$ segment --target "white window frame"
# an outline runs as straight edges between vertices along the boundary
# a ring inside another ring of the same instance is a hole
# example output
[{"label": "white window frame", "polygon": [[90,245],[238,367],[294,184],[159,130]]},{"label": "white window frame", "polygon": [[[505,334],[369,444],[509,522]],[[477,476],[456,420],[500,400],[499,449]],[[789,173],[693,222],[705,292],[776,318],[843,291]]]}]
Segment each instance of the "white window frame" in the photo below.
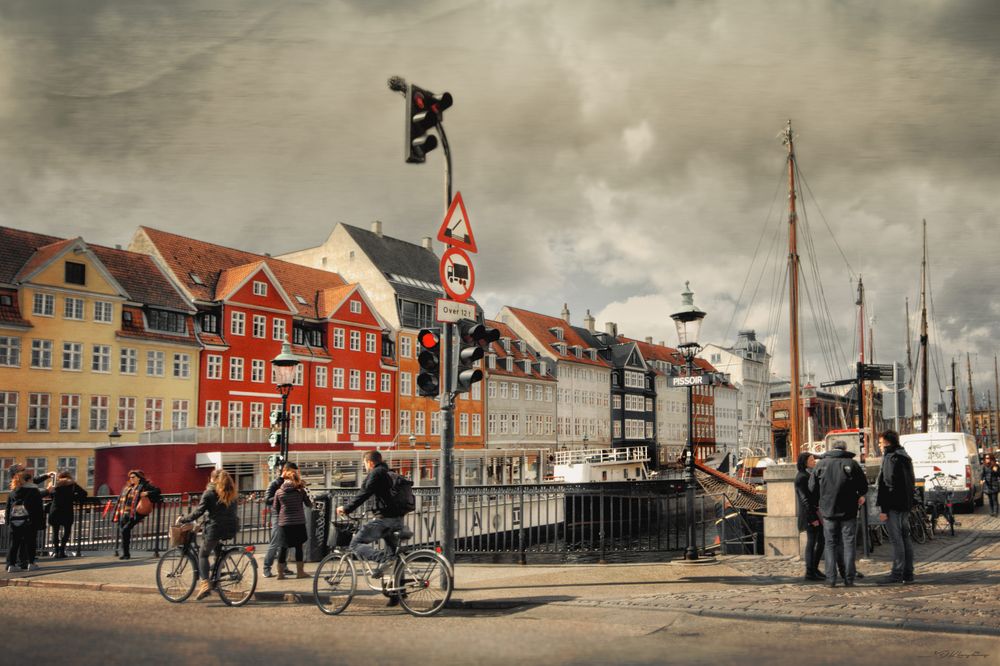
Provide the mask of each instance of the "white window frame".
[{"label": "white window frame", "polygon": [[240,311],[232,311],[230,314],[230,332],[232,335],[245,336],[246,314]]}]

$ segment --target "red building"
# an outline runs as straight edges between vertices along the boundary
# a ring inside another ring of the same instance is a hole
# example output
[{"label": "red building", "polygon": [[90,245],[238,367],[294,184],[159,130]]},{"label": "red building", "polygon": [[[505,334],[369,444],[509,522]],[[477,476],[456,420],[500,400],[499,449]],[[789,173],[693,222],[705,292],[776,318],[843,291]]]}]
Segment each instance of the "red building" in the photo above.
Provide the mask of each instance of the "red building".
[{"label": "red building", "polygon": [[397,422],[396,391],[397,368],[389,329],[359,284],[346,284],[340,275],[140,226],[130,248],[152,255],[196,306],[196,334],[202,346],[199,383],[197,429],[194,433],[165,433],[147,443],[183,442],[196,445],[195,464],[199,467],[221,466],[240,476],[242,486],[258,485],[266,472],[262,461],[275,450],[267,444],[271,413],[280,410],[281,399],[274,386],[271,363],[286,336],[301,364],[289,399],[291,456],[317,480],[328,483],[331,465],[321,451],[392,446]]}]

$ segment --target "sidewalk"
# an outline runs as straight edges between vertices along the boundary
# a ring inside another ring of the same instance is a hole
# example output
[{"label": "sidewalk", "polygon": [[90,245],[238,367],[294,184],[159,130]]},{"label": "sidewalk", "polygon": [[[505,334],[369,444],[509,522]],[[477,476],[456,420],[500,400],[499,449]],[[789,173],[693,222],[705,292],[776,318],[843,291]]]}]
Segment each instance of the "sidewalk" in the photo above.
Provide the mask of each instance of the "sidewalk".
[{"label": "sidewalk", "polygon": [[[874,581],[888,573],[890,548],[883,544],[872,559],[860,561],[859,568],[866,576],[854,589],[801,582],[802,564],[795,559],[752,556],[722,556],[713,563],[694,565],[678,563],[591,565],[489,565],[459,563],[456,567],[456,588],[449,606],[456,609],[508,609],[526,605],[551,604],[680,611],[715,617],[938,631],[1000,636],[1000,519],[981,514],[958,516],[962,524],[954,537],[941,537],[916,547],[916,584],[903,586],[878,587]],[[121,562],[108,552],[63,560],[43,560],[38,571],[0,575],[0,587],[9,585],[156,594],[154,557]],[[279,580],[260,576],[254,601],[312,603],[312,578]],[[385,603],[380,594],[358,595],[362,603]],[[306,571],[312,574],[317,564],[306,564]],[[258,561],[262,560],[263,547],[258,547]]]}]

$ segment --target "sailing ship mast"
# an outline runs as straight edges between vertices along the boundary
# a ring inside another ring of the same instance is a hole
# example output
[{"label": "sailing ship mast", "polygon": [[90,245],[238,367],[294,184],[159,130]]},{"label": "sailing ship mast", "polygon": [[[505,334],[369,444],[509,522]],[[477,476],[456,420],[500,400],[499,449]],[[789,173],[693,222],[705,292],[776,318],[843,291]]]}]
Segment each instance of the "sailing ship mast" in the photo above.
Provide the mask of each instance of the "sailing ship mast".
[{"label": "sailing ship mast", "polygon": [[911,414],[910,418],[906,420],[906,432],[912,432],[913,428],[912,406],[913,386],[913,370],[910,323],[909,301],[907,296],[905,300],[906,324],[906,339],[907,361],[907,388],[910,398]]},{"label": "sailing ship mast", "polygon": [[997,398],[996,407],[996,430],[998,437],[998,441],[1000,441],[1000,371],[998,368],[997,356],[996,353],[994,357],[995,379],[995,394]]},{"label": "sailing ship mast", "polygon": [[956,378],[956,362],[953,356],[951,363],[951,379],[952,413],[952,432],[962,432],[959,428],[959,421],[958,400]]},{"label": "sailing ship mast", "polygon": [[[865,354],[865,330],[864,293],[863,278],[859,274],[856,304],[858,310],[859,364],[863,365],[866,361]],[[858,383],[859,392],[858,397],[858,417],[857,422],[859,426],[866,420],[862,415],[867,413],[865,383],[863,380]]]},{"label": "sailing ship mast", "polygon": [[927,251],[926,232],[926,220],[923,220],[923,252],[921,272],[921,320],[920,339],[921,377],[921,433],[928,433],[928,416],[929,408],[928,385],[928,327],[927,323],[926,278]]},{"label": "sailing ship mast", "polygon": [[975,422],[974,418],[975,414],[975,400],[974,396],[972,375],[970,354],[967,351],[967,364],[968,386],[969,405],[968,406],[968,418],[969,432],[975,437]]},{"label": "sailing ship mast", "polygon": [[789,204],[789,250],[788,261],[789,267],[790,363],[791,376],[790,381],[789,410],[790,418],[790,456],[792,460],[796,459],[801,448],[801,429],[799,373],[799,364],[798,280],[799,258],[797,251],[797,229],[795,171],[795,159],[791,121],[790,119],[783,134],[783,142],[788,148]]}]

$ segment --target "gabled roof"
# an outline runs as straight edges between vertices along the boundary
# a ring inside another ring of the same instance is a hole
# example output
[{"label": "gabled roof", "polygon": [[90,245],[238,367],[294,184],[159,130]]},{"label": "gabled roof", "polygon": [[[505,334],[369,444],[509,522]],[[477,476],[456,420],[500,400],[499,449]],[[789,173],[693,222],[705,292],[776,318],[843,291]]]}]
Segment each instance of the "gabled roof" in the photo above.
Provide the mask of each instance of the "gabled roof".
[{"label": "gabled roof", "polygon": [[611,345],[610,344],[609,349],[614,366],[618,368],[633,367],[639,367],[646,371],[648,368],[636,342],[625,342]]},{"label": "gabled roof", "polygon": [[343,223],[344,229],[377,268],[385,274],[393,274],[435,284],[439,283],[439,259],[433,251],[422,246]]},{"label": "gabled roof", "polygon": [[316,309],[316,292],[328,288],[346,284],[338,274],[324,270],[311,268],[267,256],[214,244],[147,227],[141,226],[137,232],[138,245],[143,245],[140,238],[144,235],[150,241],[158,257],[164,262],[175,278],[194,299],[203,302],[214,302],[218,300],[217,289],[222,274],[229,269],[262,262],[266,264],[285,293],[291,297],[301,296],[306,303],[295,302],[300,314],[307,317],[318,319],[322,316]]},{"label": "gabled roof", "polygon": [[35,272],[69,247],[78,241],[82,242],[82,238],[78,238],[60,240],[36,248],[34,253],[17,272],[14,279],[19,282],[29,278]]},{"label": "gabled roof", "polygon": [[[574,346],[580,346],[583,350],[594,346],[583,338],[577,330],[564,320],[558,317],[545,315],[513,307],[507,306],[508,310],[522,323],[541,344],[546,346],[546,351],[559,360],[562,360],[608,368],[608,363],[598,355],[597,360],[591,360],[587,354],[582,354],[579,358],[568,348]],[[563,339],[559,340],[551,330],[560,327],[563,331]],[[566,344],[567,352],[563,353],[556,347],[556,343]]]},{"label": "gabled roof", "polygon": [[14,284],[16,275],[35,253],[38,248],[60,241],[60,238],[6,227],[0,227],[0,284]]},{"label": "gabled roof", "polygon": [[[487,350],[496,355],[498,360],[497,367],[489,369],[489,375],[498,374],[554,381],[550,373],[542,374],[535,366],[537,359],[535,353],[528,346],[526,351],[522,352],[518,343],[521,339],[510,327],[502,322],[490,320],[485,320],[486,326],[497,329],[500,333],[501,339],[506,338],[511,340],[510,352],[505,350],[501,341],[499,340],[491,344]],[[513,371],[507,371],[505,359],[509,357],[514,359]],[[529,374],[524,371],[524,360],[531,360],[533,365]]]},{"label": "gabled roof", "polygon": [[[634,343],[646,361],[663,361],[679,367],[687,364],[682,354],[676,349],[662,345],[657,345],[638,340],[635,340],[621,335],[617,338],[622,342]],[[707,372],[718,372],[706,359],[695,358],[694,361],[695,366]],[[659,374],[663,373],[653,365],[653,369]]]}]

